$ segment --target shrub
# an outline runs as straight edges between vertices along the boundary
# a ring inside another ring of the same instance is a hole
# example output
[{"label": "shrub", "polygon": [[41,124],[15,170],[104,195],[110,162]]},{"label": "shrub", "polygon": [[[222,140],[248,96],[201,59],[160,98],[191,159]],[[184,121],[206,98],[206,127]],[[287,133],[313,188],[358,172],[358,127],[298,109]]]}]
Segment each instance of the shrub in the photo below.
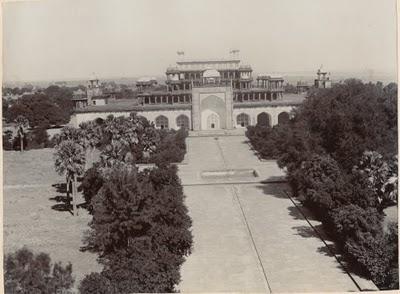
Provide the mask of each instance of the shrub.
[{"label": "shrub", "polygon": [[355,239],[358,233],[362,234],[369,233],[373,235],[377,235],[382,231],[381,228],[382,215],[374,208],[364,209],[358,206],[353,204],[348,204],[350,205],[341,206],[334,209],[329,213],[332,218],[333,222],[335,226],[335,230],[338,235],[337,237],[342,240],[345,240],[351,238]]},{"label": "shrub", "polygon": [[6,130],[3,134],[3,150],[13,150],[13,140],[12,131],[10,130]]},{"label": "shrub", "polygon": [[50,146],[50,144],[49,137],[45,128],[41,127],[38,127],[34,129],[29,133],[28,134],[28,144],[30,149],[37,149],[46,148]]},{"label": "shrub", "polygon": [[310,160],[303,162],[300,172],[299,181],[300,189],[309,205],[313,206],[321,217],[325,217],[330,210],[348,202],[349,192],[346,182],[336,161],[328,155],[313,155]]},{"label": "shrub", "polygon": [[5,290],[6,293],[47,293],[51,294],[69,290],[72,286],[74,282],[74,278],[72,276],[72,265],[70,264],[64,267],[59,263],[51,264],[51,260],[48,254],[43,253],[35,254],[26,248],[22,248],[14,253],[8,254],[5,258],[4,268],[5,272],[4,276]]},{"label": "shrub", "polygon": [[82,294],[117,294],[117,293],[112,285],[110,280],[106,278],[103,274],[97,273],[92,273],[90,274],[85,276],[85,277],[81,282],[79,288],[79,292]]},{"label": "shrub", "polygon": [[275,132],[271,127],[267,126],[262,126],[256,125],[258,126],[248,126],[246,131],[246,135],[249,139],[250,142],[254,148],[258,151],[262,158],[267,159],[275,159],[277,156]]}]

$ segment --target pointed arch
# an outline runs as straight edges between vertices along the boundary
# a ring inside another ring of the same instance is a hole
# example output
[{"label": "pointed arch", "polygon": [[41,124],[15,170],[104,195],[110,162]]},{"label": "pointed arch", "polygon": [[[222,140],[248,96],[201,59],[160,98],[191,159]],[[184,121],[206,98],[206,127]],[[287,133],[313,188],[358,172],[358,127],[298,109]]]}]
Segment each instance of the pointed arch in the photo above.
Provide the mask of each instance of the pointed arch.
[{"label": "pointed arch", "polygon": [[167,129],[169,128],[168,119],[168,118],[162,115],[160,115],[156,117],[155,122],[157,128],[163,129]]},{"label": "pointed arch", "polygon": [[182,114],[180,115],[176,118],[176,125],[178,126],[179,130],[180,128],[189,129],[189,119],[186,115]]},{"label": "pointed arch", "polygon": [[271,126],[271,121],[269,113],[263,112],[259,114],[258,113],[257,120],[257,125],[264,126]]},{"label": "pointed arch", "polygon": [[239,113],[241,114],[237,115],[237,122],[236,120],[237,125],[242,127],[246,127],[250,125],[250,116],[248,114],[244,113]]},{"label": "pointed arch", "polygon": [[285,124],[289,122],[290,118],[289,113],[285,112],[281,112],[278,116],[278,124]]}]

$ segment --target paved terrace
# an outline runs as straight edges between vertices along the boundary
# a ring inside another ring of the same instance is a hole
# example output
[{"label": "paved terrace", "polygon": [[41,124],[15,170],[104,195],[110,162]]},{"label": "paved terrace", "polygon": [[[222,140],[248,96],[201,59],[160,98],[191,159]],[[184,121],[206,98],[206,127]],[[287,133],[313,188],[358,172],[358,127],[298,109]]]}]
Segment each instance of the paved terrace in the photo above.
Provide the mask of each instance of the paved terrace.
[{"label": "paved terrace", "polygon": [[[192,136],[187,139],[188,151],[184,166],[180,165],[179,172],[187,198],[186,203],[193,221],[194,248],[192,254],[187,259],[182,268],[182,281],[178,288],[183,292],[287,292],[358,291],[362,289],[376,289],[372,282],[347,273],[332,253],[331,242],[324,243],[319,236],[323,234],[320,223],[311,217],[306,220],[304,216],[305,210],[288,197],[288,187],[282,182],[284,175],[274,161],[261,162],[250,149],[244,136],[229,136],[209,137],[203,136]],[[222,178],[217,172],[215,177],[205,177],[202,172],[207,171],[236,170],[256,170],[258,177],[247,173],[242,177],[228,176]]]}]

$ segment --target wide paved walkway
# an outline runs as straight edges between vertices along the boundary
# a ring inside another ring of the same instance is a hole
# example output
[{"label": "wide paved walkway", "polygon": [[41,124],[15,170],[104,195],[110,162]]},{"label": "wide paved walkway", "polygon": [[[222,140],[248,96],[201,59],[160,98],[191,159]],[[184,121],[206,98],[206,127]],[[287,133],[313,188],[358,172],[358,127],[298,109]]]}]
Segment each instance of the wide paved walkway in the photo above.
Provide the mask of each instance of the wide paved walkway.
[{"label": "wide paved walkway", "polygon": [[[247,145],[244,136],[215,137],[189,137],[186,164],[179,167],[179,173],[183,183],[186,196],[186,203],[193,221],[194,248],[192,254],[187,259],[182,268],[182,280],[178,289],[183,292],[289,292],[358,291],[357,286],[343,269],[293,203],[284,192],[287,188],[285,183],[278,183],[283,177],[283,173],[274,162],[260,162]],[[201,171],[248,168],[257,170],[258,178],[220,178],[216,180],[202,177]]]}]

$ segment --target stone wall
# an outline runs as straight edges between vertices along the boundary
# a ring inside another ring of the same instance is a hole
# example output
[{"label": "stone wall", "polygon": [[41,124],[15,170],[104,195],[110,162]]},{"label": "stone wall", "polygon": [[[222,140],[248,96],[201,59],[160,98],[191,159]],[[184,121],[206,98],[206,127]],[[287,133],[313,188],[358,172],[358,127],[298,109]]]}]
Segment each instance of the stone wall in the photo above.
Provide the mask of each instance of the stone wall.
[{"label": "stone wall", "polygon": [[[189,125],[192,126],[191,121],[191,110],[158,110],[156,111],[143,111],[137,112],[137,114],[146,117],[150,122],[154,122],[158,116],[162,115],[168,118],[169,128],[178,129],[176,118],[180,115],[186,115],[189,120]],[[78,127],[80,123],[87,121],[93,120],[99,118],[105,119],[108,115],[121,116],[129,116],[131,112],[125,111],[127,112],[96,112],[80,113],[76,113],[71,116],[71,119],[69,124],[75,127]]]}]

